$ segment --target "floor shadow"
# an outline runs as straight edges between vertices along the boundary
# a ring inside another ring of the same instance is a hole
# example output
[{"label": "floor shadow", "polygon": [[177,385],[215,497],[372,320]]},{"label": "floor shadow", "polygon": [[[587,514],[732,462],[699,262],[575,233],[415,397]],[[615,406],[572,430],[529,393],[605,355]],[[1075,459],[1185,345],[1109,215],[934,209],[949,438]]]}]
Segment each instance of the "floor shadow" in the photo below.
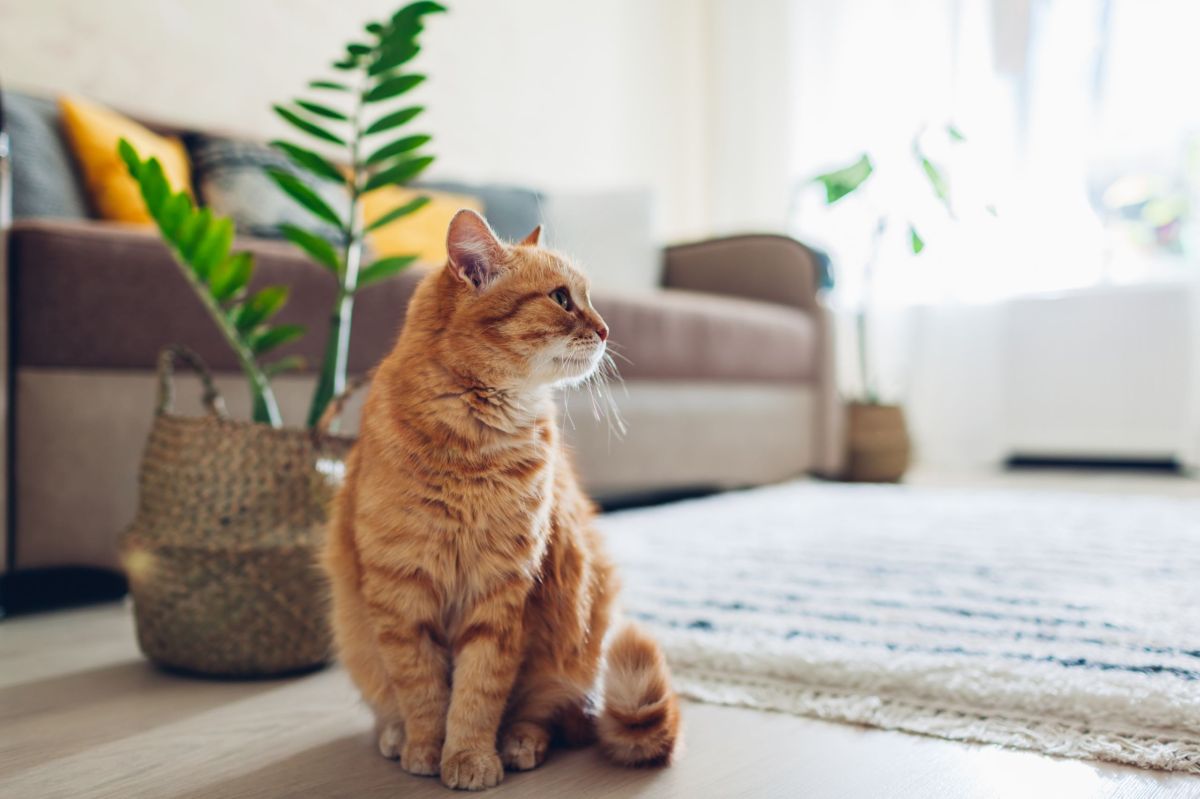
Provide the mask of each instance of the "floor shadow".
[{"label": "floor shadow", "polygon": [[123,735],[138,733],[168,724],[290,684],[289,680],[258,680],[245,682],[198,680],[166,672],[140,659],[0,688],[0,725],[5,729],[6,753],[27,768],[79,752]]},{"label": "floor shadow", "polygon": [[[451,795],[436,778],[408,775],[395,762],[386,760],[379,755],[366,731],[360,734],[344,736],[263,766],[251,772],[217,782],[213,782],[173,795],[174,799],[246,799],[253,797],[303,796],[318,799],[329,797],[364,799],[404,797],[446,797]],[[553,750],[544,766],[530,772],[506,774],[504,781],[487,795],[531,796],[570,796],[586,786],[588,795],[634,796],[651,794],[662,773],[659,769],[623,769],[602,761],[597,748],[580,750]],[[581,778],[580,770],[586,770],[586,778]]]}]

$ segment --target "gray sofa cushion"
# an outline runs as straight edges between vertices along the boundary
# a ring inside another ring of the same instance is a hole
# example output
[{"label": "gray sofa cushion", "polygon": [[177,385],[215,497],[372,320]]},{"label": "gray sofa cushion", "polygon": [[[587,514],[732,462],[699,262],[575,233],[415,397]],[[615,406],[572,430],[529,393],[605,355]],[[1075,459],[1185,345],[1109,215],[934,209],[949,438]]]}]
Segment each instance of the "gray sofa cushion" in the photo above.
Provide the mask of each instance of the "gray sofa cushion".
[{"label": "gray sofa cushion", "polygon": [[4,93],[5,128],[10,135],[13,190],[13,214],[15,218],[43,217],[81,219],[89,216],[86,194],[76,170],[73,158],[60,132],[58,107],[54,100],[9,91]]},{"label": "gray sofa cushion", "polygon": [[341,242],[340,233],[332,226],[319,221],[280,189],[265,172],[266,168],[278,169],[294,175],[316,191],[332,208],[344,217],[348,207],[348,199],[342,188],[326,181],[322,181],[293,165],[282,153],[263,143],[191,133],[184,138],[192,160],[193,184],[200,200],[216,214],[233,218],[239,234],[276,239],[283,238],[278,226],[286,222],[318,234],[332,242]]}]

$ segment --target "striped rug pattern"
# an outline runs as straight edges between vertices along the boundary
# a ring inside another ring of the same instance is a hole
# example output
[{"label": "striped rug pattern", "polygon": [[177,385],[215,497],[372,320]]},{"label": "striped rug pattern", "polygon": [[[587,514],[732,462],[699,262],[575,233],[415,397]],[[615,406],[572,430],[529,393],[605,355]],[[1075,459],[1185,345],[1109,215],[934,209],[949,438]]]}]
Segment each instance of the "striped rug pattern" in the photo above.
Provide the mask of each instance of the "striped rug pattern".
[{"label": "striped rug pattern", "polygon": [[625,613],[653,631],[668,654],[680,692],[697,700],[762,708],[967,741],[1000,744],[1060,755],[1200,773],[1200,499],[838,485],[805,482],[727,494],[678,504],[610,514],[601,522],[623,574]]}]

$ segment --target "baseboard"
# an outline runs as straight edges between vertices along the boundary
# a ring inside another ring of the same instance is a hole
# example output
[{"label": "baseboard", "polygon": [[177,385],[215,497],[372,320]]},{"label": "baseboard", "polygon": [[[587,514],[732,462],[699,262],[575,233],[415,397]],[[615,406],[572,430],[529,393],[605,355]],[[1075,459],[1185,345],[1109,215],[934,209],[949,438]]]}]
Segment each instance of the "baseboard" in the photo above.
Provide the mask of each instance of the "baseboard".
[{"label": "baseboard", "polygon": [[1058,456],[1028,456],[1020,455],[1009,457],[1005,462],[1006,468],[1014,470],[1060,469],[1117,471],[1133,471],[1167,473],[1182,473],[1186,470],[1179,461],[1173,458],[1139,458],[1086,456],[1080,457]]},{"label": "baseboard", "polygon": [[102,569],[78,567],[63,567],[9,572],[0,576],[0,616],[11,616],[116,600],[127,594],[127,582],[121,574]]},{"label": "baseboard", "polygon": [[625,492],[609,495],[602,495],[595,499],[602,511],[607,512],[660,505],[683,500],[704,497],[718,492],[723,489],[712,487],[697,487],[693,488],[669,489],[638,492]]}]

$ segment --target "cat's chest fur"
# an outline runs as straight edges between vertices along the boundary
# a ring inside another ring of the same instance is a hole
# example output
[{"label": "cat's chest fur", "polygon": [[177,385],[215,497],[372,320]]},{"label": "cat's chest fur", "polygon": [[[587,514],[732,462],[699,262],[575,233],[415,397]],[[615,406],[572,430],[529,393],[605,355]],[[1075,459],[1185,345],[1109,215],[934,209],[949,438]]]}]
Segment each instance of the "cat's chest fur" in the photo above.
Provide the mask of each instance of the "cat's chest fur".
[{"label": "cat's chest fur", "polygon": [[447,614],[453,615],[453,605],[487,593],[493,585],[519,577],[532,583],[540,572],[550,536],[556,500],[557,474],[561,457],[553,416],[538,420],[522,431],[466,446],[452,436],[430,445],[438,431],[402,423],[393,439],[422,444],[404,450],[390,449],[404,457],[388,458],[390,468],[364,473],[366,494],[363,510],[391,519],[393,524],[374,526],[385,539],[382,543],[388,554],[435,577],[447,602]]}]

